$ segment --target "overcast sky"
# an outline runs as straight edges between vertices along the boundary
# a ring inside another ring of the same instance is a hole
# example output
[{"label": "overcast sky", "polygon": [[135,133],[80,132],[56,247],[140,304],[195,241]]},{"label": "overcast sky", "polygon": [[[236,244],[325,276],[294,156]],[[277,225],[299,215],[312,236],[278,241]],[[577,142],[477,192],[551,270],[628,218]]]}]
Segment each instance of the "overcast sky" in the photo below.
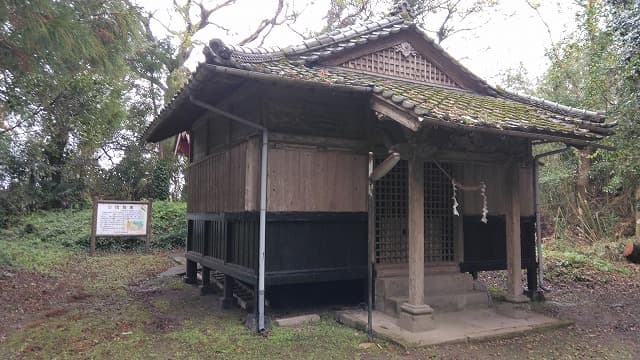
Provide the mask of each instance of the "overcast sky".
[{"label": "overcast sky", "polygon": [[[476,74],[494,84],[499,83],[499,74],[510,68],[518,68],[521,62],[532,78],[542,75],[547,65],[545,51],[550,47],[552,39],[556,42],[575,29],[575,7],[570,1],[542,1],[539,10],[543,18],[550,25],[551,39],[546,28],[534,10],[527,6],[524,0],[501,0],[498,7],[475,21],[472,25],[480,27],[473,30],[456,34],[444,41],[441,45],[455,58]],[[211,20],[231,30],[228,34],[218,28],[210,26],[199,33],[196,39],[206,41],[212,38],[220,38],[229,43],[235,43],[247,36],[260,20],[273,14],[278,0],[238,0],[235,5],[219,11]],[[329,1],[321,0],[295,0],[296,10],[304,10],[298,20],[293,26],[298,32],[319,31],[324,25],[323,17],[326,13]],[[156,17],[166,24],[179,24],[178,19],[170,19],[171,0],[138,0],[141,5],[151,11],[156,11]],[[301,37],[284,25],[275,29],[267,39],[264,45],[269,46],[273,45],[284,46],[300,42]],[[199,49],[193,53],[188,66],[193,69],[198,62],[204,60]],[[152,29],[159,33],[167,33],[157,22]]]}]

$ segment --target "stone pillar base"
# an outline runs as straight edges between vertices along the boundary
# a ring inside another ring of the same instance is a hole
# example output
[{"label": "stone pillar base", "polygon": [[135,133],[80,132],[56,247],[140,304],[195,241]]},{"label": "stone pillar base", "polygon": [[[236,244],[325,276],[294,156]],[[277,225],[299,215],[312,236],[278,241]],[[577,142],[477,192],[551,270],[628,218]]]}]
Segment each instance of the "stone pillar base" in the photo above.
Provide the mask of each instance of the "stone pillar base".
[{"label": "stone pillar base", "polygon": [[506,302],[519,304],[520,303],[527,303],[531,300],[528,297],[522,294],[514,295],[513,295],[510,294],[505,296],[505,300]]},{"label": "stone pillar base", "polygon": [[412,332],[422,332],[434,329],[435,325],[433,321],[433,309],[428,305],[414,305],[407,303],[401,304],[401,310],[399,316],[398,325],[403,329]]},{"label": "stone pillar base", "polygon": [[531,305],[530,303],[522,303],[504,302],[496,305],[495,308],[496,313],[510,318],[517,319],[527,319],[533,316]]}]

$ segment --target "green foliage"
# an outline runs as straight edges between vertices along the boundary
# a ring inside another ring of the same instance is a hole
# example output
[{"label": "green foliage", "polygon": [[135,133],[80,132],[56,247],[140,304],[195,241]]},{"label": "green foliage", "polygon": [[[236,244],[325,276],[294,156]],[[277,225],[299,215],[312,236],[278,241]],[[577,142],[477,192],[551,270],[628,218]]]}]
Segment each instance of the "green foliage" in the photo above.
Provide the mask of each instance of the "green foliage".
[{"label": "green foliage", "polygon": [[[637,87],[630,79],[629,75],[636,64],[628,61],[621,45],[621,38],[605,24],[612,21],[610,9],[600,2],[586,1],[577,17],[580,21],[578,31],[571,37],[557,44],[549,53],[551,64],[537,90],[537,95],[574,107],[606,111],[610,121],[618,121],[617,133],[603,142],[616,147],[618,151],[577,151],[552,158],[546,158],[540,177],[543,210],[549,215],[556,217],[557,223],[567,232],[558,236],[572,236],[591,242],[601,241],[616,235],[619,222],[632,217],[632,207],[628,205],[639,182],[640,160],[637,144],[640,139]],[[576,187],[576,179],[584,175],[586,179],[585,190],[586,199],[578,199],[577,194],[583,190]],[[586,174],[579,173],[580,162],[591,163]]]},{"label": "green foliage", "polygon": [[157,201],[153,203],[152,243],[152,247],[165,249],[176,248],[184,248],[187,235],[186,206],[186,202]]},{"label": "green foliage", "polygon": [[76,0],[64,1],[42,0],[27,1],[0,0],[0,68],[4,72],[0,82],[0,136],[4,136],[0,166],[0,207],[4,214],[21,215],[37,209],[80,207],[88,197],[89,187],[99,173],[96,153],[118,135],[128,117],[124,100],[126,93],[127,59],[140,38],[141,26],[138,10],[125,0]]},{"label": "green foliage", "polygon": [[624,241],[612,242],[600,242],[589,245],[576,245],[574,241],[556,240],[549,247],[544,249],[544,253],[548,276],[557,279],[566,279],[570,281],[591,281],[596,279],[589,278],[596,269],[599,272],[615,272],[627,275],[628,271],[619,261],[621,260],[620,255],[624,246]]},{"label": "green foliage", "polygon": [[136,143],[126,146],[124,152],[124,156],[119,163],[110,169],[103,170],[101,179],[94,189],[95,192],[100,194],[102,198],[109,199],[132,200],[139,200],[147,198],[153,198],[152,185],[150,179],[152,178],[153,164],[155,163],[153,154],[144,147]]},{"label": "green foliage", "polygon": [[156,162],[156,163],[152,173],[153,198],[159,200],[167,200],[169,197],[170,175],[170,165],[169,160],[160,160]]},{"label": "green foliage", "polygon": [[99,69],[108,72],[119,71],[125,60],[119,56],[129,45],[130,41],[137,36],[135,14],[126,1],[114,0],[72,0],[62,1],[40,0],[27,1],[17,0],[1,0],[0,5],[0,23],[4,24],[0,30],[0,68],[7,70],[15,77],[31,73],[43,73],[63,75],[73,75],[88,68]]},{"label": "green foliage", "polygon": [[[92,212],[90,208],[80,210],[74,209],[42,211],[38,211],[18,219],[7,229],[1,231],[0,236],[0,266],[6,266],[44,271],[54,265],[62,263],[71,255],[87,251],[90,243],[90,232]],[[152,249],[165,249],[184,248],[186,235],[186,204],[182,202],[169,202],[159,201],[153,203],[152,226],[152,238],[151,245]],[[144,241],[137,238],[133,239],[119,238],[98,238],[96,248],[101,251],[115,251],[135,249],[144,250]]]}]

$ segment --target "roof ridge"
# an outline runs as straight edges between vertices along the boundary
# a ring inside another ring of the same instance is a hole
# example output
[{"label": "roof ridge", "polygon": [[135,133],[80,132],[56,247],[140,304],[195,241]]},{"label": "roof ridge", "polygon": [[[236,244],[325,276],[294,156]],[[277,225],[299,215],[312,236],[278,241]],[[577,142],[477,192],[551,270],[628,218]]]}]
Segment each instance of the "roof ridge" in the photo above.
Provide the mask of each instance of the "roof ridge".
[{"label": "roof ridge", "polygon": [[499,87],[494,87],[498,94],[508,99],[521,102],[532,105],[538,106],[554,112],[558,112],[567,114],[578,117],[582,119],[601,124],[604,123],[607,118],[605,111],[592,111],[565,105],[542,98],[516,92]]},{"label": "roof ridge", "polygon": [[316,36],[303,40],[300,44],[294,45],[290,45],[284,48],[276,46],[270,47],[251,47],[227,44],[223,40],[216,38],[210,40],[209,45],[204,47],[203,52],[208,61],[218,59],[219,62],[226,63],[233,62],[234,57],[240,59],[244,62],[253,62],[276,61],[284,58],[303,54],[312,51],[316,51],[320,49],[383,29],[387,27],[402,23],[412,26],[413,22],[406,19],[398,14],[397,16],[386,16],[376,19],[372,19],[342,28],[320,34]]}]

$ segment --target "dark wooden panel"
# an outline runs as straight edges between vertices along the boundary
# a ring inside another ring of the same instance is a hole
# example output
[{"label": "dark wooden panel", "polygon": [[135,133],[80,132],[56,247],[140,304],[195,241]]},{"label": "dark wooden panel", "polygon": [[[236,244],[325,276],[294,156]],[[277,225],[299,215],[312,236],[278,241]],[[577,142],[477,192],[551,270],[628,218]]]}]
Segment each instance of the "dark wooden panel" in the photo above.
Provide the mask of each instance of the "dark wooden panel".
[{"label": "dark wooden panel", "polygon": [[205,229],[205,221],[194,221],[192,229],[193,232],[191,237],[193,242],[192,245],[192,251],[196,252],[200,254],[205,254],[205,242],[206,238]]},{"label": "dark wooden panel", "polygon": [[366,266],[367,242],[367,220],[366,213],[357,213],[345,214],[344,219],[338,214],[306,213],[280,214],[273,219],[269,218],[267,225],[267,246],[266,251],[267,265],[267,272],[321,269],[327,270],[332,269]]},{"label": "dark wooden panel", "polygon": [[258,221],[254,219],[234,219],[227,221],[228,233],[228,240],[227,245],[229,249],[227,262],[233,263],[240,266],[250,269],[257,270],[258,264],[258,227],[259,229]]},{"label": "dark wooden panel", "polygon": [[[267,214],[266,251],[266,284],[289,284],[366,278],[367,230],[367,213],[337,213],[278,212]],[[187,214],[190,224],[188,238],[193,240],[188,250],[191,255],[205,258],[214,269],[224,272],[231,268],[236,274],[239,270],[244,274],[255,274],[258,265],[259,215],[256,211],[219,214],[195,213]]]},{"label": "dark wooden panel", "polygon": [[[489,216],[487,225],[481,222],[479,216],[464,216],[463,222],[464,242],[464,260],[460,265],[461,271],[466,272],[498,270],[507,270],[506,257],[506,226],[504,216]],[[521,240],[522,268],[527,268],[536,265],[535,248],[535,217],[521,217]]]}]

